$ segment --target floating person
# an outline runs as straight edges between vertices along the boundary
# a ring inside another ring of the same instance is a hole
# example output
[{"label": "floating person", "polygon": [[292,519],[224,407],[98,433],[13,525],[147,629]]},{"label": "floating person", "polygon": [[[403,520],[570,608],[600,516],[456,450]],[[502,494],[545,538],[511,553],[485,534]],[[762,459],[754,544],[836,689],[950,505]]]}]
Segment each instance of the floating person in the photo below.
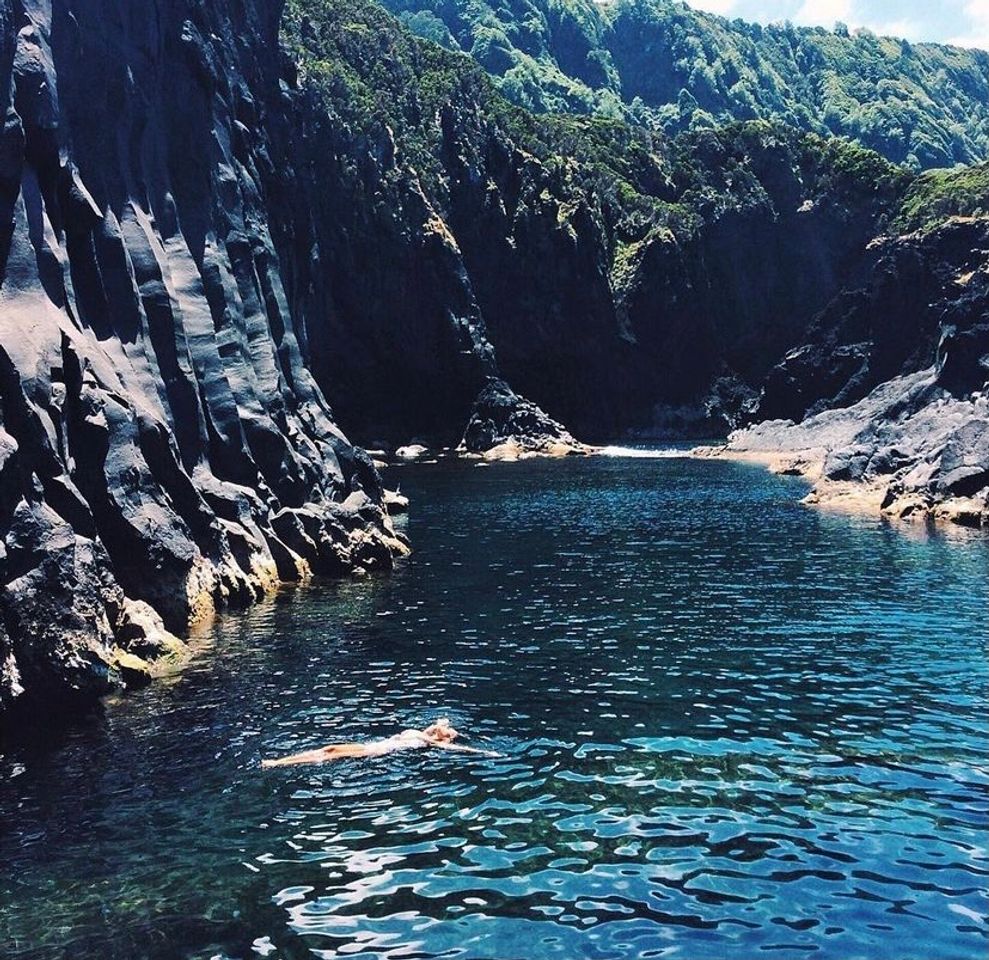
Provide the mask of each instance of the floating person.
[{"label": "floating person", "polygon": [[334,744],[282,758],[262,761],[261,766],[266,768],[302,764],[313,764],[348,758],[377,757],[399,751],[432,747],[453,751],[469,753],[491,757],[500,757],[497,753],[465,746],[452,742],[461,735],[444,717],[422,730],[408,729],[388,738],[361,743],[357,742]]}]

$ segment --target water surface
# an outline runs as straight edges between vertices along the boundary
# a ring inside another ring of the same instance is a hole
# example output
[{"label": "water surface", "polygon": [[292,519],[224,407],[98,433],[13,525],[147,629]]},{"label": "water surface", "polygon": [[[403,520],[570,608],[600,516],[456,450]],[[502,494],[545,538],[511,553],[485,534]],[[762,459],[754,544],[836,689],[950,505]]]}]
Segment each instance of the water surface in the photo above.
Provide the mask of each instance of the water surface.
[{"label": "water surface", "polygon": [[[970,960],[986,953],[989,804],[988,548],[985,540],[809,511],[797,503],[802,483],[731,463],[615,458],[584,461],[406,467],[392,476],[414,500],[408,527],[418,552],[393,576],[287,592],[254,610],[222,619],[201,656],[181,676],[110,704],[104,714],[68,732],[0,747],[0,953],[6,958],[461,958],[473,960],[810,957],[832,960]],[[338,740],[383,735],[444,715],[505,758],[478,760],[438,752],[261,772],[258,760]]]}]

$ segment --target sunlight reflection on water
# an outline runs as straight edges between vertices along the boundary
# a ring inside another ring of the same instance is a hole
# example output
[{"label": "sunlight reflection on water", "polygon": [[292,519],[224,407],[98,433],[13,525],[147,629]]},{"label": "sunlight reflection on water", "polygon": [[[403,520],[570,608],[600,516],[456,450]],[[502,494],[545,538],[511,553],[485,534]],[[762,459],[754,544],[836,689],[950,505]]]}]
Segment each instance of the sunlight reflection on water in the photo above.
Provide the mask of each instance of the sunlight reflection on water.
[{"label": "sunlight reflection on water", "polygon": [[[218,624],[209,654],[176,679],[115,704],[103,720],[61,735],[58,744],[14,746],[0,760],[0,811],[6,824],[0,893],[10,957],[213,957],[566,958],[779,956],[921,960],[966,960],[985,951],[987,931],[987,617],[987,543],[893,528],[877,520],[817,514],[796,504],[803,485],[748,466],[665,458],[628,464],[620,458],[494,466],[482,472],[457,464],[402,468],[416,555],[393,576],[295,591]],[[385,735],[441,715],[505,757],[490,760],[429,753],[260,773],[258,760],[331,741]]]}]

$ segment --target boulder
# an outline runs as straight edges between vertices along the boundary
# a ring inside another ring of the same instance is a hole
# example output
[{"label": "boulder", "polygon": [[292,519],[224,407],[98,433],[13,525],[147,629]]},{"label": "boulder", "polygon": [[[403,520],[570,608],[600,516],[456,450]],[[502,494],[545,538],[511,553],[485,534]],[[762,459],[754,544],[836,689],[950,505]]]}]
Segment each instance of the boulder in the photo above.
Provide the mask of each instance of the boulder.
[{"label": "boulder", "polygon": [[69,709],[112,690],[111,653],[115,640],[108,611],[118,608],[122,594],[109,575],[110,560],[99,541],[81,537],[45,503],[22,500],[15,509],[6,534],[5,582],[0,593],[0,608],[11,648],[3,659],[7,700],[19,691],[56,709]]},{"label": "boulder", "polygon": [[124,686],[131,689],[139,689],[151,683],[154,676],[151,664],[144,659],[132,653],[118,649],[112,652],[111,667],[119,676]]},{"label": "boulder", "polygon": [[400,460],[404,460],[408,461],[421,459],[429,453],[428,448],[420,444],[410,444],[399,446],[395,451],[395,457]]},{"label": "boulder", "polygon": [[527,455],[563,456],[588,452],[589,448],[575,440],[563,425],[552,419],[535,404],[518,395],[504,380],[491,378],[475,400],[459,450],[465,454],[483,454],[485,459],[512,461]]},{"label": "boulder", "polygon": [[390,515],[398,515],[406,513],[409,508],[409,498],[396,491],[385,490],[383,503],[385,508]]},{"label": "boulder", "polygon": [[115,634],[118,647],[145,660],[156,660],[162,658],[177,658],[185,652],[185,644],[176,636],[167,630],[161,617],[150,605],[143,601],[125,599],[121,606],[115,626]]}]

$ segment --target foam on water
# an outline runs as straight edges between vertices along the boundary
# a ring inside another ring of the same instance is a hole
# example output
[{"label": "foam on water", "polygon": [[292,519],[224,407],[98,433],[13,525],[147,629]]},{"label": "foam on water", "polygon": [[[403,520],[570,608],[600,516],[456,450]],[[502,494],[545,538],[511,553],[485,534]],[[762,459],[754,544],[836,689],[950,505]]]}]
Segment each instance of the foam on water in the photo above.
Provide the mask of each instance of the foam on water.
[{"label": "foam on water", "polygon": [[675,459],[686,458],[690,456],[690,448],[665,448],[653,449],[612,445],[604,447],[598,451],[598,455],[611,458],[634,459]]}]

